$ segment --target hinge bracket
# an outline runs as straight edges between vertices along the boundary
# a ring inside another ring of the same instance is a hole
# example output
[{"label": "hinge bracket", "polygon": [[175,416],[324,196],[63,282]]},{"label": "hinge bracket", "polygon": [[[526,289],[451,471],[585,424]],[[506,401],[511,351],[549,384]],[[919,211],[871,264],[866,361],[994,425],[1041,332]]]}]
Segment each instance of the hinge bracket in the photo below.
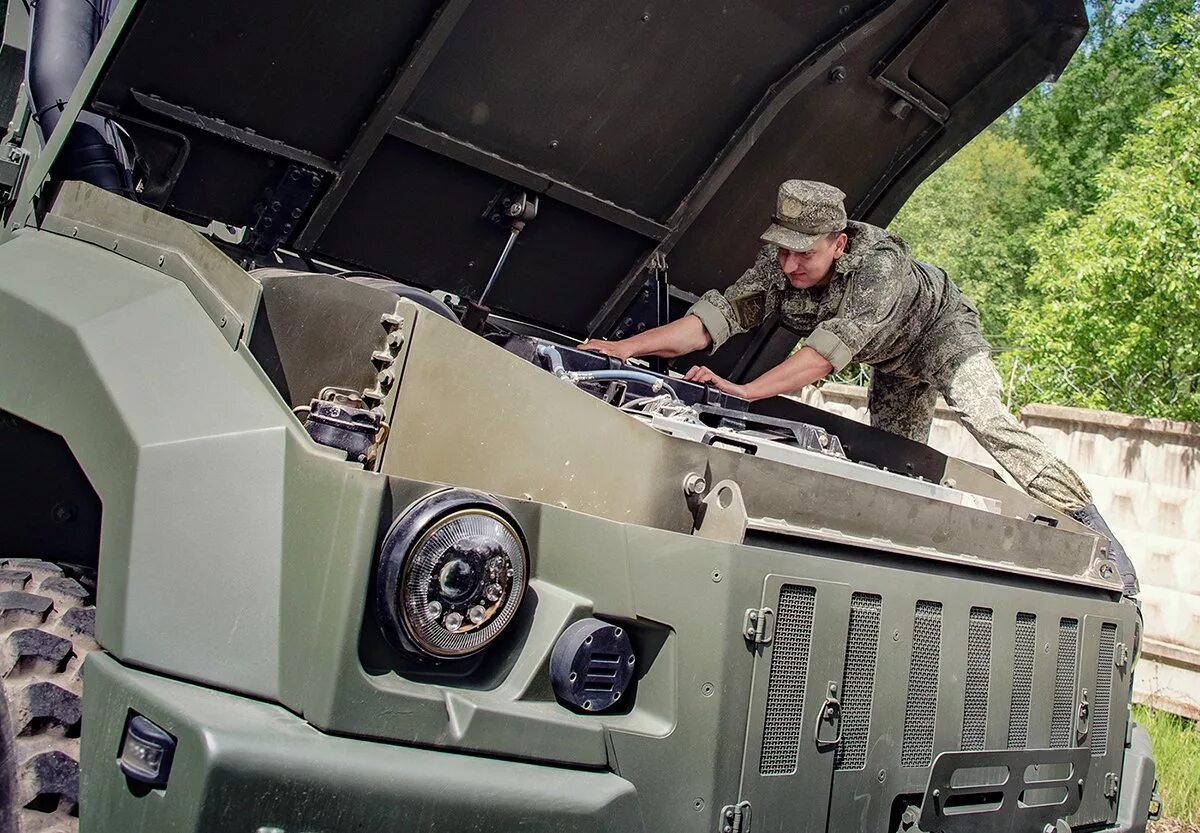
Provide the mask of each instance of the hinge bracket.
[{"label": "hinge bracket", "polygon": [[10,145],[0,157],[0,208],[6,208],[15,202],[30,156],[29,152],[22,148]]},{"label": "hinge bracket", "polygon": [[727,805],[722,808],[718,829],[721,833],[750,833],[751,806],[749,801],[743,801],[733,805]]},{"label": "hinge bracket", "polygon": [[774,613],[772,609],[763,607],[747,609],[744,616],[743,625],[743,636],[750,642],[754,644],[767,644],[773,639]]}]

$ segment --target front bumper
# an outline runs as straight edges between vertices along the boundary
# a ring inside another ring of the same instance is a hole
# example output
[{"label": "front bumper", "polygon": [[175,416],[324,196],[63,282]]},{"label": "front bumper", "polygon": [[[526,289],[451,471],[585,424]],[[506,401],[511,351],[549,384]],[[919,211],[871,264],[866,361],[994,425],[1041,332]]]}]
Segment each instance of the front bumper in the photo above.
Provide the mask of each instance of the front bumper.
[{"label": "front bumper", "polygon": [[[282,707],[130,669],[105,654],[94,654],[86,662],[81,797],[83,833],[225,833],[322,833],[375,830],[470,830],[575,833],[607,831],[634,833],[645,830],[634,785],[615,774],[511,761],[352,739],[322,733]],[[127,781],[116,763],[122,735],[131,710],[145,716],[177,737],[178,745],[167,788],[150,790]],[[1146,730],[1134,725],[1122,768],[1120,810],[1111,833],[1144,832],[1154,778],[1154,762]],[[685,821],[679,829],[695,829]]]},{"label": "front bumper", "polygon": [[[108,656],[96,654],[86,663],[81,801],[83,833],[182,833],[186,831],[257,833],[323,833],[376,830],[613,831],[643,831],[635,787],[615,774],[539,765],[364,741],[324,734],[281,707],[199,687],[128,668]],[[118,749],[130,709],[144,715],[177,737],[178,747],[167,788],[149,791],[127,781],[117,765]]]}]

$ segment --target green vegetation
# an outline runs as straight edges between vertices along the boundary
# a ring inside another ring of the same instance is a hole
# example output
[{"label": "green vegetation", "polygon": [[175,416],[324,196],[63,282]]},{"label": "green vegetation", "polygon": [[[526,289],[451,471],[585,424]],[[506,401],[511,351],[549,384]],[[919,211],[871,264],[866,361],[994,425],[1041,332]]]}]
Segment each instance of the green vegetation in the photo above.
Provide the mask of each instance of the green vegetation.
[{"label": "green vegetation", "polygon": [[911,243],[915,255],[943,266],[982,307],[984,331],[996,345],[1010,350],[1001,360],[1003,377],[1013,380],[1014,404],[1037,401],[1126,411],[1145,415],[1200,421],[1200,17],[1195,0],[1148,0],[1126,15],[1111,1],[1092,8],[1092,33],[1057,83],[1039,87],[920,186],[891,226]]},{"label": "green vegetation", "polygon": [[1190,826],[1182,829],[1200,829],[1200,725],[1163,711],[1136,705],[1132,708],[1134,720],[1146,728],[1151,738],[1156,760],[1157,772],[1166,818],[1178,824],[1162,824],[1160,831],[1181,829],[1179,823]]}]

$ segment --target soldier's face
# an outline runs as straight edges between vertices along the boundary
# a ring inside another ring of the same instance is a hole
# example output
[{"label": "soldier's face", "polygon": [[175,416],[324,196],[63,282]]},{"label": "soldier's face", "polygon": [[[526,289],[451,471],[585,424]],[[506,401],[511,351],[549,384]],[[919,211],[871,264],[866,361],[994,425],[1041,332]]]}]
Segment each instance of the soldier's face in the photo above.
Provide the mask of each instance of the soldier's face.
[{"label": "soldier's face", "polygon": [[810,250],[801,252],[779,248],[778,253],[779,265],[793,287],[799,289],[813,288],[828,283],[832,277],[834,262],[842,255],[847,239],[846,234],[840,234],[836,238],[824,237]]}]

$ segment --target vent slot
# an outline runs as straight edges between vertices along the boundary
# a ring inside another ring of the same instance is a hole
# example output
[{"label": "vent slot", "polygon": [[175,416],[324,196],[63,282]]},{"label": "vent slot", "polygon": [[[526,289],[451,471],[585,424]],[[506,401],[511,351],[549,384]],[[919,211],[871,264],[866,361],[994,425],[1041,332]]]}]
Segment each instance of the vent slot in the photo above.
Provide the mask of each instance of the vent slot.
[{"label": "vent slot", "polygon": [[868,743],[881,617],[881,596],[854,592],[852,596],[842,688],[842,712],[841,719],[842,741],[835,749],[834,770],[861,770],[865,766]]},{"label": "vent slot", "polygon": [[810,652],[816,592],[814,588],[786,585],[781,590],[776,614],[760,764],[760,775],[784,775],[796,772]]},{"label": "vent slot", "polygon": [[931,765],[938,695],[942,622],[942,604],[923,600],[917,602],[914,618],[912,652],[910,665],[901,758],[902,767],[926,767]]},{"label": "vent slot", "polygon": [[1090,740],[1092,756],[1104,756],[1108,751],[1111,693],[1113,684],[1116,625],[1112,623],[1104,623],[1101,628],[1098,655],[1098,667],[1091,723],[1091,736]]},{"label": "vent slot", "polygon": [[992,609],[972,607],[969,614],[966,681],[965,685],[964,708],[961,742],[961,749],[965,751],[979,751],[985,749],[988,711],[992,645],[993,617]]},{"label": "vent slot", "polygon": [[1019,612],[1016,617],[1013,683],[1010,704],[1010,719],[1007,745],[1009,749],[1023,749],[1027,747],[1036,636],[1036,617],[1033,613]]},{"label": "vent slot", "polygon": [[1051,721],[1050,748],[1065,748],[1071,745],[1073,722],[1076,704],[1076,680],[1078,660],[1078,619],[1062,618],[1059,624],[1058,647]]}]

